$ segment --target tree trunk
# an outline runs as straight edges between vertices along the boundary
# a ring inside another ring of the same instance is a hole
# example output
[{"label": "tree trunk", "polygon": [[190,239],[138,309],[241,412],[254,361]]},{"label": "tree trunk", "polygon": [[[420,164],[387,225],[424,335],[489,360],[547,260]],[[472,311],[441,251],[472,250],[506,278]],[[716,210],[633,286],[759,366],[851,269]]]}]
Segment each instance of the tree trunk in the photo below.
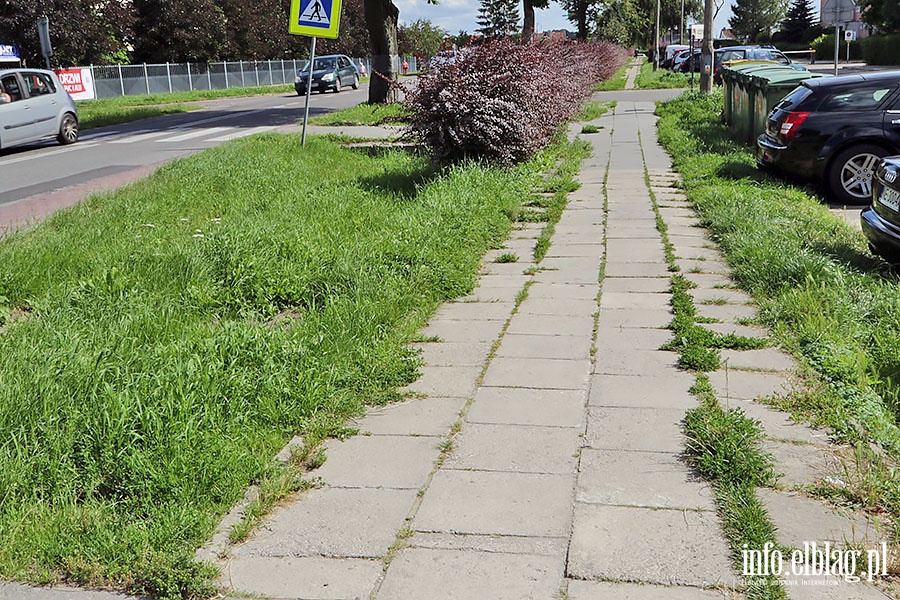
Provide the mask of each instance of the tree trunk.
[{"label": "tree trunk", "polygon": [[534,33],[535,21],[535,9],[533,0],[523,0],[523,9],[524,19],[521,39],[523,44],[530,44]]},{"label": "tree trunk", "polygon": [[[369,33],[372,59],[371,76],[368,101],[370,104],[395,102],[399,100],[398,90],[389,83],[397,80],[398,46],[397,29],[399,10],[390,0],[365,0],[364,5],[366,24]],[[390,82],[382,78],[378,74],[386,77]]]},{"label": "tree trunk", "polygon": [[586,41],[588,36],[587,23],[587,9],[588,0],[577,0],[576,5],[577,37],[578,40],[582,41]]}]

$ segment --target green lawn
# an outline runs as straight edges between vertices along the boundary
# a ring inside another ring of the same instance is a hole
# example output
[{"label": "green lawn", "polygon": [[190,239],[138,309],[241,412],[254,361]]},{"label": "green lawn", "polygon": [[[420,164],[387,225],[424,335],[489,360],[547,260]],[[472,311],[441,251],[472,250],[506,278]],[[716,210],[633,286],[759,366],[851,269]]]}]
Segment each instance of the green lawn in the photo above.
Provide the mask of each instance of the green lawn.
[{"label": "green lawn", "polygon": [[302,485],[294,474],[273,465],[272,455],[298,432],[311,442],[342,432],[344,420],[364,406],[397,399],[396,387],[413,380],[418,358],[405,345],[439,303],[471,290],[482,253],[502,242],[521,206],[555,158],[546,152],[519,169],[492,170],[472,164],[437,170],[427,157],[400,152],[372,156],[312,137],[302,149],[298,136],[265,135],[239,140],[164,166],[149,179],[60,212],[26,232],[0,238],[0,538],[0,574],[5,578],[109,585],[168,598],[208,597],[211,573],[193,561],[193,553],[251,482],[281,480],[284,492]]},{"label": "green lawn", "polygon": [[686,88],[690,86],[690,73],[679,73],[666,69],[653,70],[653,63],[647,62],[642,65],[640,72],[635,82],[636,87],[642,89],[659,89]]}]

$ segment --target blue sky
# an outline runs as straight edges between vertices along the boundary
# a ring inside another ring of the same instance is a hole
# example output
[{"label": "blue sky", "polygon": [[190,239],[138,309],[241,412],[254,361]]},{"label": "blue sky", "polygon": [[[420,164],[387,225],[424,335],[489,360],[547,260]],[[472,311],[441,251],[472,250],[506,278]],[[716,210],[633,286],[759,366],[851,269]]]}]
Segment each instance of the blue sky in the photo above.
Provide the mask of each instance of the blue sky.
[{"label": "blue sky", "polygon": [[[423,0],[393,0],[400,11],[400,21],[406,23],[421,19],[429,20],[434,24],[454,34],[461,30],[473,33],[477,27],[476,21],[480,0],[440,0],[439,5],[432,5]],[[575,30],[574,26],[568,22],[565,12],[558,3],[551,1],[550,8],[536,11],[536,31],[563,29]],[[727,5],[722,8],[716,20],[714,28],[717,34],[726,24],[731,14],[731,0],[726,0]]]}]

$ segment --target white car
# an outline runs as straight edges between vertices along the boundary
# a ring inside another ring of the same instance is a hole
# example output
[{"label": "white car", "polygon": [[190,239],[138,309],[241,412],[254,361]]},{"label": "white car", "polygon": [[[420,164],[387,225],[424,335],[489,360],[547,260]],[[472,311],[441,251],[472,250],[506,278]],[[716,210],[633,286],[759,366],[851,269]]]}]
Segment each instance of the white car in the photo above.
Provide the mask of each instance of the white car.
[{"label": "white car", "polygon": [[14,69],[0,69],[0,149],[53,137],[61,144],[70,144],[76,142],[79,136],[78,119],[74,100],[68,94],[54,72],[46,70],[21,68]]}]

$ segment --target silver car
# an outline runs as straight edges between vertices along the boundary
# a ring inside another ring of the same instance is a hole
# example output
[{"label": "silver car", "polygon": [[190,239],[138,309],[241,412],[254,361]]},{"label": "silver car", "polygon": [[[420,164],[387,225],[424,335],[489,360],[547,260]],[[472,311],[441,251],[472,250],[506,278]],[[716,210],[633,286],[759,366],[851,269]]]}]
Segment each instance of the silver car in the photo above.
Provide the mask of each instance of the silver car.
[{"label": "silver car", "polygon": [[74,100],[68,94],[54,72],[46,70],[19,68],[15,69],[0,69],[0,148],[6,148],[55,136],[59,144],[71,144],[78,140],[79,133],[77,113]]}]

